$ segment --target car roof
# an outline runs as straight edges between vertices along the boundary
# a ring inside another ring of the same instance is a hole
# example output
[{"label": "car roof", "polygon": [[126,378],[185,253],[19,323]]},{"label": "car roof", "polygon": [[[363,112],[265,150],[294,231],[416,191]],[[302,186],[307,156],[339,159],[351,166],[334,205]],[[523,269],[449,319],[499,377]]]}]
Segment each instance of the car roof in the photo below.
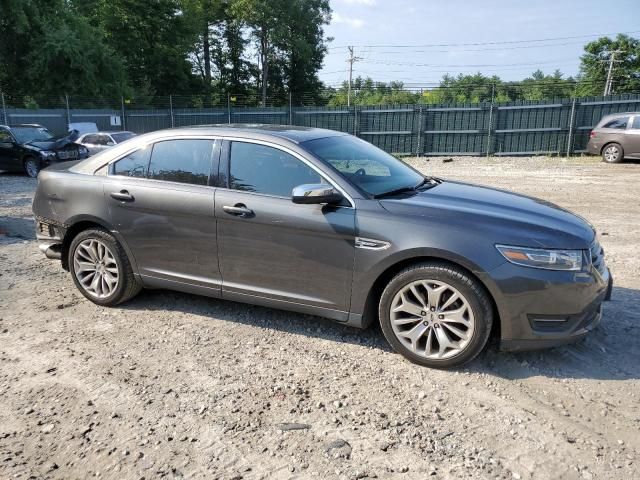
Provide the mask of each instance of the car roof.
[{"label": "car roof", "polygon": [[250,138],[275,137],[284,139],[297,144],[310,140],[329,137],[347,135],[346,133],[325,129],[300,126],[266,124],[217,124],[213,125],[202,125],[164,130],[164,132],[181,133],[193,134],[194,132],[214,135],[235,136]]},{"label": "car roof", "polygon": [[15,124],[3,125],[3,127],[10,128],[30,127],[37,128],[46,128],[39,124],[33,123],[31,124]]},{"label": "car roof", "polygon": [[620,112],[618,113],[614,113],[603,116],[601,120],[602,120],[610,118],[614,118],[618,117],[634,115],[640,115],[640,112]]},{"label": "car roof", "polygon": [[82,136],[82,137],[90,135],[107,134],[112,135],[110,134],[130,133],[135,134],[135,133],[131,131],[126,131],[118,130],[116,131],[104,131],[88,132],[80,135]]}]

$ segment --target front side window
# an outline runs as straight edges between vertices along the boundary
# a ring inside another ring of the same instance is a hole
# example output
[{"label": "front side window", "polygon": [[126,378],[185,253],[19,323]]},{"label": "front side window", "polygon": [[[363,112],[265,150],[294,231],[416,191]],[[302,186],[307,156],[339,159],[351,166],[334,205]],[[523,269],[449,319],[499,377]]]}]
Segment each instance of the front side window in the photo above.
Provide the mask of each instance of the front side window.
[{"label": "front side window", "polygon": [[614,119],[606,123],[602,128],[621,129],[626,129],[629,118],[630,117],[621,117]]},{"label": "front side window", "polygon": [[263,145],[240,142],[232,142],[231,147],[229,171],[229,187],[232,189],[283,197],[291,197],[292,191],[295,187],[305,184],[326,183],[316,171],[295,157],[279,149]]},{"label": "front side window", "polygon": [[97,138],[96,139],[95,143],[102,146],[107,146],[110,141],[111,143],[111,138],[107,135],[96,135]]},{"label": "front side window", "polygon": [[154,144],[150,162],[148,176],[153,179],[200,185],[207,185],[210,172],[212,156],[215,144],[215,140],[193,139],[174,140],[162,141]]},{"label": "front side window", "polygon": [[367,142],[349,135],[335,136],[306,141],[301,144],[304,148],[338,171],[342,176],[365,192],[374,196],[406,188],[413,188],[424,180],[423,176],[399,160]]},{"label": "front side window", "polygon": [[631,127],[632,129],[636,129],[640,130],[640,115],[635,115]]},{"label": "front side window", "polygon": [[97,135],[92,135],[94,134],[90,135],[86,135],[83,139],[82,143],[89,144],[96,144],[97,142]]},{"label": "front side window", "polygon": [[113,164],[113,174],[115,175],[142,178],[146,176],[151,151],[151,147],[145,147],[129,154]]}]

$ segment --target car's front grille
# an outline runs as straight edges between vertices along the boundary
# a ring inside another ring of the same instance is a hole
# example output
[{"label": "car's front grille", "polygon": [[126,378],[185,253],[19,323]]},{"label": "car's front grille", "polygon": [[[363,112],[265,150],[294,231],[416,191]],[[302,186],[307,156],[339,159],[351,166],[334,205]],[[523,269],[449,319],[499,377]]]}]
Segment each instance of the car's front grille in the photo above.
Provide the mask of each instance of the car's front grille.
[{"label": "car's front grille", "polygon": [[64,160],[77,159],[78,157],[78,152],[77,148],[72,150],[65,150],[57,152],[57,155],[59,159]]},{"label": "car's front grille", "polygon": [[605,272],[606,267],[604,259],[604,251],[598,241],[594,239],[594,241],[591,245],[590,249],[591,261],[595,269],[602,274]]}]

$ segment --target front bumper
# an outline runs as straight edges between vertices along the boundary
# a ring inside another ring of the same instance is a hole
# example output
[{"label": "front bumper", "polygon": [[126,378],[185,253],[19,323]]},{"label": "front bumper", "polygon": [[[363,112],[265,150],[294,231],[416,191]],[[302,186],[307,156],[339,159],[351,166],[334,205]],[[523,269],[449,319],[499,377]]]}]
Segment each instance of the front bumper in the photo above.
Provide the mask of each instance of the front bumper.
[{"label": "front bumper", "polygon": [[602,316],[602,303],[610,298],[613,281],[608,268],[604,267],[599,271],[593,266],[589,272],[567,272],[531,269],[506,263],[491,272],[491,277],[497,290],[494,294],[500,318],[500,349],[511,351],[533,350],[552,347],[578,341],[590,332],[600,323]]}]

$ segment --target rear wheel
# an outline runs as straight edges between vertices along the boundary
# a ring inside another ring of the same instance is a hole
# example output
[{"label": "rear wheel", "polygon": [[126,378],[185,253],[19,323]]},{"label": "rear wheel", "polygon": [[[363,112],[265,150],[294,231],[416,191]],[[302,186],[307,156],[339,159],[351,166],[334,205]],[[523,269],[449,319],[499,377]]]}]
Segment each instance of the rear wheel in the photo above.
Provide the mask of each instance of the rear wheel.
[{"label": "rear wheel", "polygon": [[75,285],[86,298],[99,305],[106,306],[113,306],[128,300],[137,294],[141,289],[141,285],[134,275],[129,261],[125,251],[115,238],[107,231],[100,229],[89,229],[79,233],[72,241],[69,250],[68,263]]},{"label": "rear wheel", "polygon": [[429,262],[411,266],[398,273],[389,283],[382,294],[379,306],[379,317],[384,335],[396,351],[415,363],[431,367],[440,368],[460,366],[476,357],[486,345],[493,321],[491,302],[483,287],[463,270],[451,265],[435,262]]},{"label": "rear wheel", "polygon": [[24,169],[27,175],[32,178],[36,178],[40,170],[40,162],[34,157],[27,157],[24,161]]},{"label": "rear wheel", "polygon": [[621,145],[617,143],[610,143],[603,148],[602,153],[602,157],[604,162],[609,163],[620,163],[624,158],[624,151]]}]

